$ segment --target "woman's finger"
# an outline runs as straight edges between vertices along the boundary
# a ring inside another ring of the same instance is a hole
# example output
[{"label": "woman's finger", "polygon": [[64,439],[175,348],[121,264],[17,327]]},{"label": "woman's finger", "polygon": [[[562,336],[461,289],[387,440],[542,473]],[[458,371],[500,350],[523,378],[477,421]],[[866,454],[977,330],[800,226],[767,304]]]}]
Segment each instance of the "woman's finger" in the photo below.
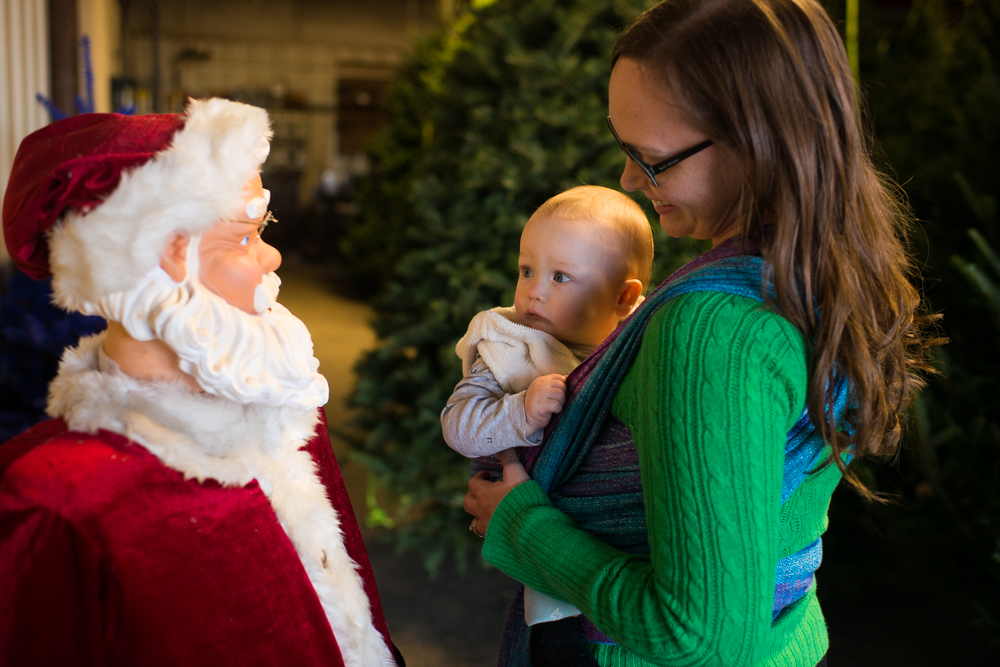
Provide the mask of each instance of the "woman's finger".
[{"label": "woman's finger", "polygon": [[476,502],[474,497],[470,492],[464,497],[462,505],[464,511],[471,515],[476,516],[475,507]]},{"label": "woman's finger", "polygon": [[468,486],[470,490],[470,494],[474,495],[477,488],[482,490],[484,484],[491,484],[490,474],[486,471],[480,471],[469,480]]}]

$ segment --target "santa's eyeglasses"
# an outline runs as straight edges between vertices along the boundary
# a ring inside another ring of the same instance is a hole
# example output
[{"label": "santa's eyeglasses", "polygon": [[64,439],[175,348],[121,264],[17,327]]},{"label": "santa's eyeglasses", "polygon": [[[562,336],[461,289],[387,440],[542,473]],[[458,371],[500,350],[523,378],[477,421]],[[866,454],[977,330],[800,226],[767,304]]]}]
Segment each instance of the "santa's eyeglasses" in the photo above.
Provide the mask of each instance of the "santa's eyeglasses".
[{"label": "santa's eyeglasses", "polygon": [[258,226],[258,234],[262,233],[269,223],[275,223],[279,222],[277,218],[274,217],[271,211],[267,211],[260,221],[237,219],[228,219],[229,222],[235,222],[254,225]]}]

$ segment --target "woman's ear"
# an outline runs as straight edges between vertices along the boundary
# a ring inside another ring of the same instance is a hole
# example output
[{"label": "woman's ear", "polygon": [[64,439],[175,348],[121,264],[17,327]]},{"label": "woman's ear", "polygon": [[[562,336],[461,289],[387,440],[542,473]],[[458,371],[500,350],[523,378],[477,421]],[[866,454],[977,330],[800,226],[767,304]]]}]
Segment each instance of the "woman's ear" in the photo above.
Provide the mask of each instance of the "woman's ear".
[{"label": "woman's ear", "polygon": [[619,295],[616,307],[616,313],[621,320],[629,315],[640,299],[643,286],[641,281],[637,279],[629,279],[623,282],[619,290]]},{"label": "woman's ear", "polygon": [[166,246],[161,254],[161,267],[175,282],[180,283],[186,278],[186,260],[187,248],[190,236],[182,234],[176,234],[171,237]]}]

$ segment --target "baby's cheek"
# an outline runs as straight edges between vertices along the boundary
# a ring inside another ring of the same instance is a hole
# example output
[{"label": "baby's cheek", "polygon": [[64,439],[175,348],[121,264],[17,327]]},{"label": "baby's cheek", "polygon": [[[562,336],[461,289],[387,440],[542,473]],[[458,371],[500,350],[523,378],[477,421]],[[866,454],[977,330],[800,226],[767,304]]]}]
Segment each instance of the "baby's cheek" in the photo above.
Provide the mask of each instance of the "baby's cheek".
[{"label": "baby's cheek", "polygon": [[515,292],[514,305],[515,312],[517,316],[519,322],[524,323],[523,313],[524,309],[523,302],[523,298],[519,290]]}]

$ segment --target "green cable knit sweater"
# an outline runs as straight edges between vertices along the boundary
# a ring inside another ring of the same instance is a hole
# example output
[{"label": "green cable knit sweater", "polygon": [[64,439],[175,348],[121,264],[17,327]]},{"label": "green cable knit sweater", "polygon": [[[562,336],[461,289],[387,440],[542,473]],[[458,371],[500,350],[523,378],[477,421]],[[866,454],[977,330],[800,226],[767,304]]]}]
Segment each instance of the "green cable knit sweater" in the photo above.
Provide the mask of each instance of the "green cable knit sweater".
[{"label": "green cable knit sweater", "polygon": [[670,665],[772,665],[813,667],[829,647],[824,620],[813,590],[771,622],[777,560],[810,545],[826,528],[828,503],[841,474],[834,465],[808,477],[783,506],[780,501],[786,433],[802,413],[807,395],[807,341],[789,322],[746,297],[699,291],[671,300],[652,317],[636,359],[613,402],[612,413],[630,428],[639,454],[650,549],[648,557],[623,553],[576,527],[570,518],[554,508],[536,482],[520,484],[503,499],[489,523],[483,554],[486,560],[522,583],[579,607],[617,646],[587,644],[602,666]]}]

